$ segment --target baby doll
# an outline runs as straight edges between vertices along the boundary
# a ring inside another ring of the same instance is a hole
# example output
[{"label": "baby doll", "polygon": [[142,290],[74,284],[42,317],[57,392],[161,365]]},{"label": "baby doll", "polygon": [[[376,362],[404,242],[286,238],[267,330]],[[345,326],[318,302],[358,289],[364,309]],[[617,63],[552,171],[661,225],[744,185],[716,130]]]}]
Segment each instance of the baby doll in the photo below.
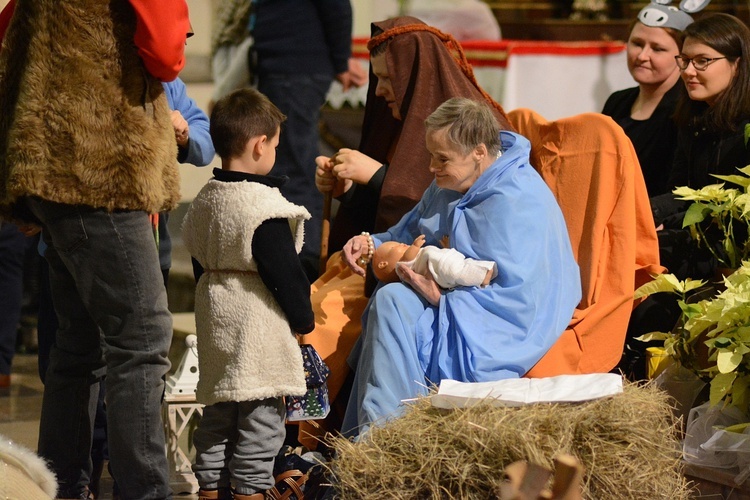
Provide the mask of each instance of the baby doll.
[{"label": "baby doll", "polygon": [[372,259],[372,267],[375,275],[379,280],[387,283],[399,281],[399,265],[410,267],[414,272],[424,275],[430,274],[441,288],[449,289],[459,286],[485,286],[489,284],[490,280],[497,276],[497,264],[491,261],[484,261],[468,258],[453,248],[440,248],[433,246],[424,247],[425,235],[419,235],[411,245],[393,241],[384,242],[375,250]]}]

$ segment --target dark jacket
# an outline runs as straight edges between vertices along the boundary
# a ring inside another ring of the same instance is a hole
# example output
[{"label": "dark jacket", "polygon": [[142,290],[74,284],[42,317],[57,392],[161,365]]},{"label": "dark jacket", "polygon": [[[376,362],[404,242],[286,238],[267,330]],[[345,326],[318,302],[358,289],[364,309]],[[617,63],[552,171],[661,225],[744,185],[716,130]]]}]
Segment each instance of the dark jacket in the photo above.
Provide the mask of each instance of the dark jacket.
[{"label": "dark jacket", "polygon": [[687,127],[681,130],[678,136],[677,148],[668,183],[670,193],[651,198],[652,208],[657,225],[664,223],[666,227],[681,227],[682,219],[688,203],[675,199],[671,192],[675,187],[686,186],[696,189],[722,182],[711,174],[728,175],[737,173],[737,168],[742,168],[750,164],[750,155],[744,139],[746,121],[738,125],[734,132],[711,132],[702,127]]},{"label": "dark jacket", "polygon": [[348,70],[348,60],[351,53],[352,19],[352,8],[349,0],[258,0],[255,5],[255,18],[253,30],[254,48],[257,54],[257,71],[259,75],[278,74],[288,74],[325,75],[330,77]]},{"label": "dark jacket", "polygon": [[[745,121],[735,131],[722,133],[709,131],[702,127],[687,127],[681,130],[678,136],[678,145],[669,182],[671,188],[686,186],[696,189],[723,182],[711,174],[729,175],[737,173],[736,169],[744,167],[750,163],[750,156],[744,140]],[[671,192],[650,199],[656,226],[663,224],[664,229],[658,232],[661,263],[680,279],[690,278],[697,279],[712,279],[717,262],[709,250],[693,241],[689,231],[682,228],[683,219],[690,202],[677,200]],[[713,232],[719,230],[706,224],[705,231]],[[722,248],[717,248],[716,252],[721,252]]]},{"label": "dark jacket", "polygon": [[672,118],[680,91],[683,86],[682,80],[678,80],[676,84],[664,95],[651,116],[645,120],[634,120],[631,116],[631,109],[640,92],[639,86],[615,92],[609,97],[604,106],[602,113],[613,118],[617,124],[621,126],[630,139],[634,147],[640,163],[649,196],[654,196],[672,191],[667,185],[677,143],[678,129]]}]

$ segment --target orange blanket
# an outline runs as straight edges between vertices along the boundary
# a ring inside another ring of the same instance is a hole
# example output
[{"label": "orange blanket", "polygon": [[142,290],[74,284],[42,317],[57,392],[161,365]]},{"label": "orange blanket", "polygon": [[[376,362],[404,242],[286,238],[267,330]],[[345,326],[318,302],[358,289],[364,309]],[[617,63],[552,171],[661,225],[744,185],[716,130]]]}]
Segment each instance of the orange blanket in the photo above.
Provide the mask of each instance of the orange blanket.
[{"label": "orange blanket", "polygon": [[607,372],[616,366],[622,355],[627,326],[633,306],[633,292],[637,287],[651,279],[650,274],[664,272],[659,263],[658,242],[644,180],[633,146],[624,132],[611,118],[595,113],[588,113],[549,122],[529,109],[518,109],[509,113],[510,121],[518,131],[529,139],[532,145],[531,163],[547,182],[559,202],[567,224],[574,253],[580,268],[582,285],[582,300],[568,328],[553,347],[525,376],[542,377],[564,374]]},{"label": "orange blanket", "polygon": [[341,252],[335,252],[327,262],[326,271],[311,286],[311,299],[315,317],[315,330],[304,337],[304,342],[312,344],[331,370],[327,383],[333,413],[327,421],[300,422],[299,437],[300,443],[313,450],[317,444],[316,439],[327,430],[332,430],[343,416],[345,408],[346,397],[337,403],[337,397],[350,370],[346,361],[361,331],[361,318],[368,301],[364,294],[364,279],[351,271],[341,257]]}]

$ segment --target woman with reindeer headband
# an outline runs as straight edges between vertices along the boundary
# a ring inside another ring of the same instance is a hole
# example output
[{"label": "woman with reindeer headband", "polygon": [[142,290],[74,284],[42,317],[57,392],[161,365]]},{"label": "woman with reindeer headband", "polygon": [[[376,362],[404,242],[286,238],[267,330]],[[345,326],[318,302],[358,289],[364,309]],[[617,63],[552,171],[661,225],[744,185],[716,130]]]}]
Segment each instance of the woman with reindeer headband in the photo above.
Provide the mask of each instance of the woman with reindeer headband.
[{"label": "woman with reindeer headband", "polygon": [[709,2],[703,1],[698,4],[690,0],[682,0],[679,10],[668,5],[671,1],[656,0],[641,10],[636,19],[631,23],[627,45],[627,62],[629,71],[639,86],[615,92],[606,101],[602,113],[611,117],[622,127],[634,145],[643,173],[649,195],[654,196],[669,192],[671,188],[667,184],[677,140],[677,127],[672,118],[681,90],[680,73],[674,57],[680,53],[684,37],[683,30],[694,21],[689,14],[703,9]]}]

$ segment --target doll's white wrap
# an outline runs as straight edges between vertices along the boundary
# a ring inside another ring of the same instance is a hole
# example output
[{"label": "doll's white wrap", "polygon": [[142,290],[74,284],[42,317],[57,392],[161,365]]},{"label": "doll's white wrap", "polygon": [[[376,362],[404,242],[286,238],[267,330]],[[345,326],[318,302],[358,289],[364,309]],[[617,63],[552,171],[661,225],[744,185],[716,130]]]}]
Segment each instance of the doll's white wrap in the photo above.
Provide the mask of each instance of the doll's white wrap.
[{"label": "doll's white wrap", "polygon": [[429,272],[441,288],[450,289],[459,286],[481,286],[488,271],[492,271],[491,280],[497,276],[497,266],[495,262],[468,258],[453,248],[440,248],[433,246],[426,246],[420,250],[414,260],[398,264],[396,272],[403,280],[398,266],[403,265],[408,267],[418,274],[425,275]]}]

